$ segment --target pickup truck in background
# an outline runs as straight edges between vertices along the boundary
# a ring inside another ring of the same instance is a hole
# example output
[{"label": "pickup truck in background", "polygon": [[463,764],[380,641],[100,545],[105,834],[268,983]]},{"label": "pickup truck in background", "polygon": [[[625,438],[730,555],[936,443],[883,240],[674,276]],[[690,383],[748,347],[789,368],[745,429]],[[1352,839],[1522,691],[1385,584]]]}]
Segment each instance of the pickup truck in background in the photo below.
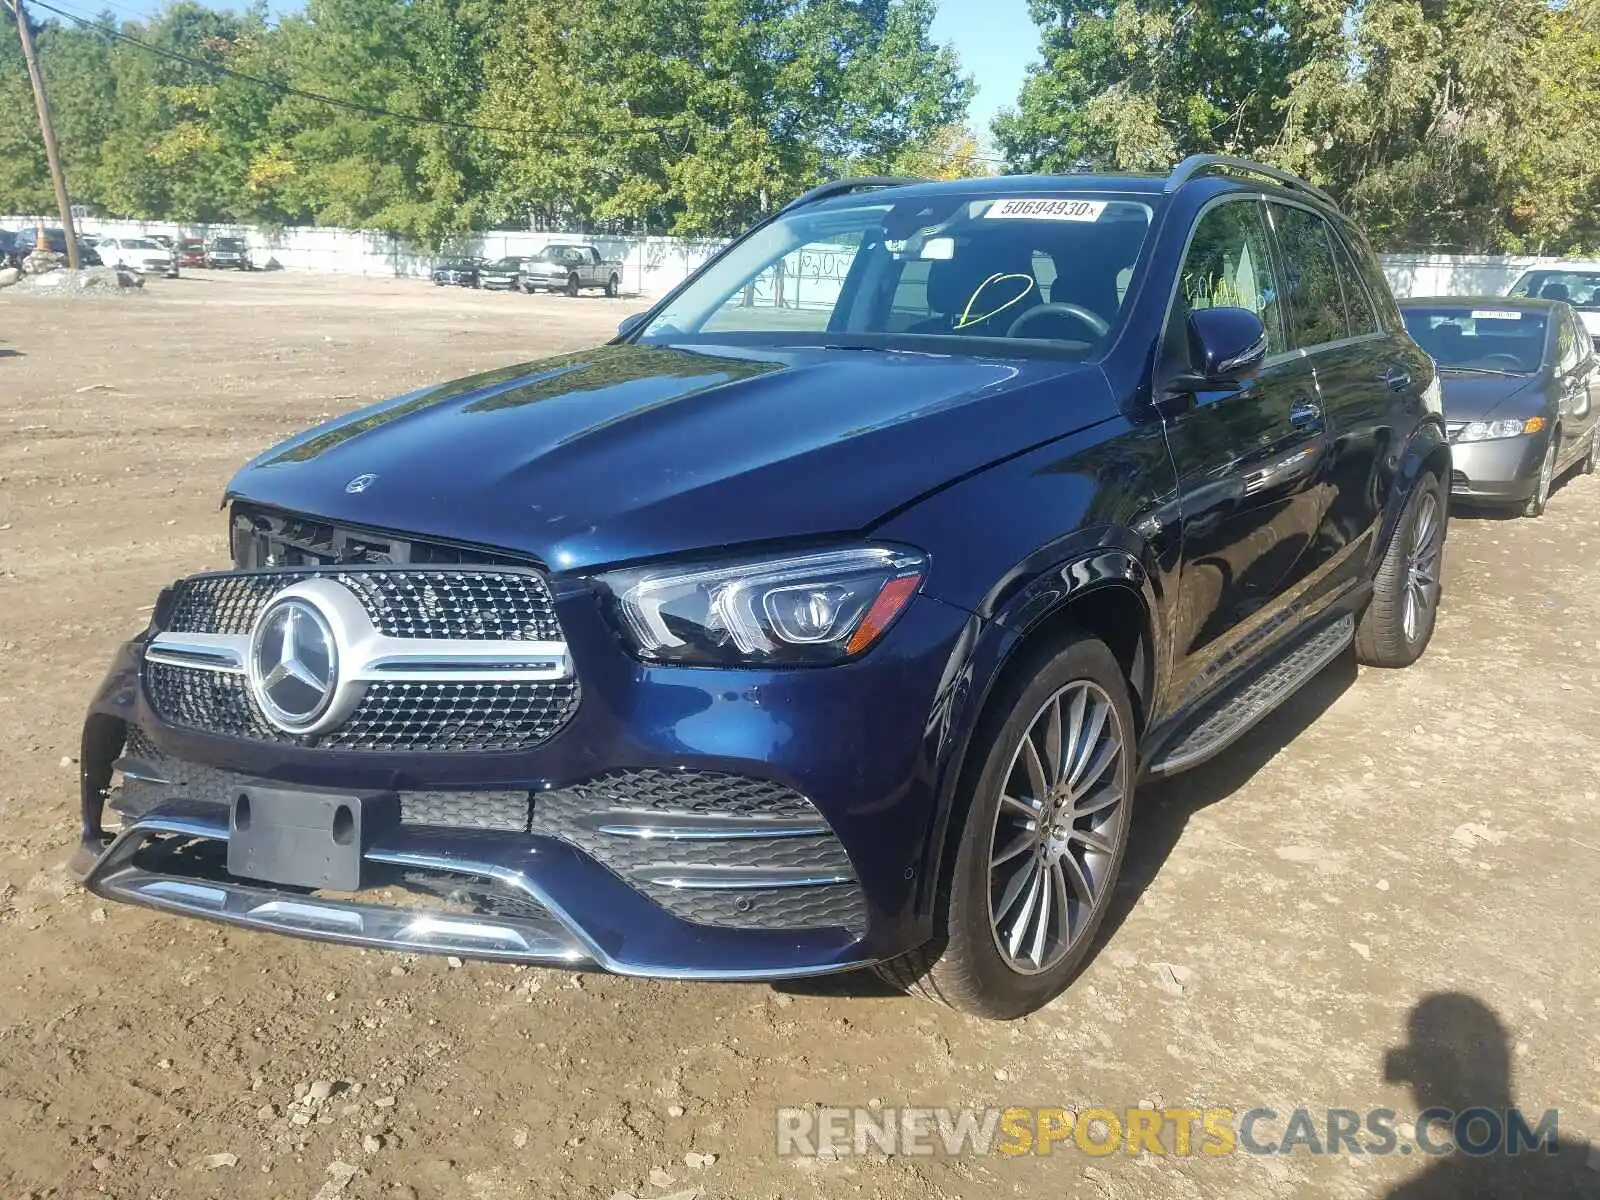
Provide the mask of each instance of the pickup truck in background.
[{"label": "pickup truck in background", "polygon": [[586,244],[557,244],[548,246],[522,262],[521,285],[523,292],[560,291],[575,297],[582,289],[602,288],[608,296],[617,296],[620,292],[622,264],[619,260],[604,259],[594,246]]}]

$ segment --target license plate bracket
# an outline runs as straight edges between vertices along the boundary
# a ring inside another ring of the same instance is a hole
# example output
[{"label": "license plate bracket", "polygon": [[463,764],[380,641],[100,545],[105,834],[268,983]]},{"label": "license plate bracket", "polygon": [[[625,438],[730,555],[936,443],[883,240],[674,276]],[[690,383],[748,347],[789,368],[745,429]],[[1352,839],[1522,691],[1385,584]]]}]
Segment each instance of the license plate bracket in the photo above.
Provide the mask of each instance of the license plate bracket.
[{"label": "license plate bracket", "polygon": [[268,783],[249,783],[237,789],[231,800],[227,857],[227,872],[241,877],[295,887],[356,892],[362,885],[362,855],[379,837],[400,825],[399,796],[392,792],[347,792],[294,789]]}]

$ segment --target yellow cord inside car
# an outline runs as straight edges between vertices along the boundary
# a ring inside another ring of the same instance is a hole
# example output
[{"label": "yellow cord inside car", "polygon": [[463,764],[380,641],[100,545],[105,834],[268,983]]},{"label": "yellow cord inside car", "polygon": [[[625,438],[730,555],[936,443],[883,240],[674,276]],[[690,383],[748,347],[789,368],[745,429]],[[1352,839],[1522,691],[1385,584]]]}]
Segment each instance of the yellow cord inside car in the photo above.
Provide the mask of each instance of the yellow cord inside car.
[{"label": "yellow cord inside car", "polygon": [[[1034,277],[1025,273],[1003,273],[997,272],[985,279],[973,292],[952,328],[959,330],[978,324],[1018,304],[1031,293],[1035,285]],[[972,311],[982,293],[991,286],[1007,281],[1022,281],[1025,286],[1013,297],[989,311],[973,316]]]}]

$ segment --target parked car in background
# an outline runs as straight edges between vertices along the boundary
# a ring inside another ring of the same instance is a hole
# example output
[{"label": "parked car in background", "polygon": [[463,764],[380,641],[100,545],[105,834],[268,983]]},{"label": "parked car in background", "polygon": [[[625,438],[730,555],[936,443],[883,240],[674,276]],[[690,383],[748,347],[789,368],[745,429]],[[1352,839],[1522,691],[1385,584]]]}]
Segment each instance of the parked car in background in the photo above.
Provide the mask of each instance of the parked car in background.
[{"label": "parked car in background", "polygon": [[252,267],[247,243],[244,239],[237,237],[217,237],[207,243],[205,253],[207,267],[215,268],[228,268],[249,271]]},{"label": "parked car in background", "polygon": [[469,287],[479,287],[480,276],[485,264],[481,258],[464,258],[445,261],[437,264],[432,271],[432,279],[435,284],[441,286],[449,285]]},{"label": "parked car in background", "polygon": [[18,235],[17,231],[0,229],[0,267],[10,266],[15,267],[20,265],[20,256],[17,251],[16,243]]},{"label": "parked car in background", "polygon": [[1588,336],[1600,344],[1600,263],[1578,262],[1551,268],[1535,268],[1524,273],[1509,289],[1508,295],[1512,297],[1540,298],[1567,303],[1576,311]]},{"label": "parked car in background", "polygon": [[203,267],[207,266],[206,244],[203,238],[190,236],[177,238],[174,250],[174,257],[178,267]]},{"label": "parked car in background", "polygon": [[[95,692],[81,740],[79,879],[100,896],[263,930],[360,945],[694,979],[777,979],[876,965],[889,981],[986,1017],[1018,1017],[1060,994],[1086,960],[1115,894],[1141,779],[1176,773],[1216,755],[1340,655],[1403,668],[1428,647],[1439,597],[1449,461],[1433,364],[1408,336],[1371,248],[1325,194],[1278,170],[1198,155],[1166,177],[1066,175],[824,184],[767,219],[601,347],[499,369],[345,415],[261,454],[227,488],[232,569],[178,579]],[[838,284],[797,308],[772,283],[828,255]]]},{"label": "parked car in background", "polygon": [[[14,251],[19,260],[24,259],[36,249],[38,233],[36,229],[23,229],[14,234],[13,245]],[[47,228],[44,232],[49,252],[66,255],[66,236],[61,228]],[[103,266],[103,260],[94,247],[85,245],[79,241],[79,266]]]},{"label": "parked car in background", "polygon": [[596,247],[586,244],[553,244],[526,259],[523,266],[523,290],[529,292],[541,290],[559,291],[574,297],[583,289],[602,288],[609,297],[619,295],[622,265],[619,261],[604,259]]},{"label": "parked car in background", "polygon": [[522,279],[522,267],[524,260],[520,257],[508,256],[487,264],[479,271],[479,280],[482,287],[489,290],[512,290],[520,287]]},{"label": "parked car in background", "polygon": [[107,265],[120,267],[144,274],[157,274],[172,278],[178,277],[179,269],[170,252],[150,238],[118,236],[101,238],[95,248]]},{"label": "parked car in background", "polygon": [[1571,307],[1563,301],[1514,297],[1407,298],[1399,304],[1410,334],[1437,363],[1442,381],[1446,428],[1452,447],[1451,493],[1459,501],[1520,507],[1526,517],[1539,517],[1545,510],[1554,480],[1576,463],[1588,474],[1600,461],[1600,393],[1596,349]]}]

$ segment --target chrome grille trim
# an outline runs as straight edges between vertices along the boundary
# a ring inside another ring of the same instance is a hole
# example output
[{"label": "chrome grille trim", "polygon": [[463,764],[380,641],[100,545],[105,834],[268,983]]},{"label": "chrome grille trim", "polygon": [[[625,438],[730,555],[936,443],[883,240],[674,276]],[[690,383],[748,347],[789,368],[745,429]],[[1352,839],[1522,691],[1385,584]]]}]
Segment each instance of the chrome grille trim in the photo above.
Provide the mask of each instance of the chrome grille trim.
[{"label": "chrome grille trim", "polygon": [[[178,581],[158,614],[159,627],[145,647],[144,681],[152,706],[163,721],[227,736],[295,744],[386,751],[526,750],[543,743],[569,720],[578,702],[578,683],[548,587],[540,574],[527,568],[369,567],[204,573]],[[315,613],[338,666],[317,682],[326,692],[322,707],[300,724],[266,712],[266,667],[260,662],[270,616],[294,600]]]}]

